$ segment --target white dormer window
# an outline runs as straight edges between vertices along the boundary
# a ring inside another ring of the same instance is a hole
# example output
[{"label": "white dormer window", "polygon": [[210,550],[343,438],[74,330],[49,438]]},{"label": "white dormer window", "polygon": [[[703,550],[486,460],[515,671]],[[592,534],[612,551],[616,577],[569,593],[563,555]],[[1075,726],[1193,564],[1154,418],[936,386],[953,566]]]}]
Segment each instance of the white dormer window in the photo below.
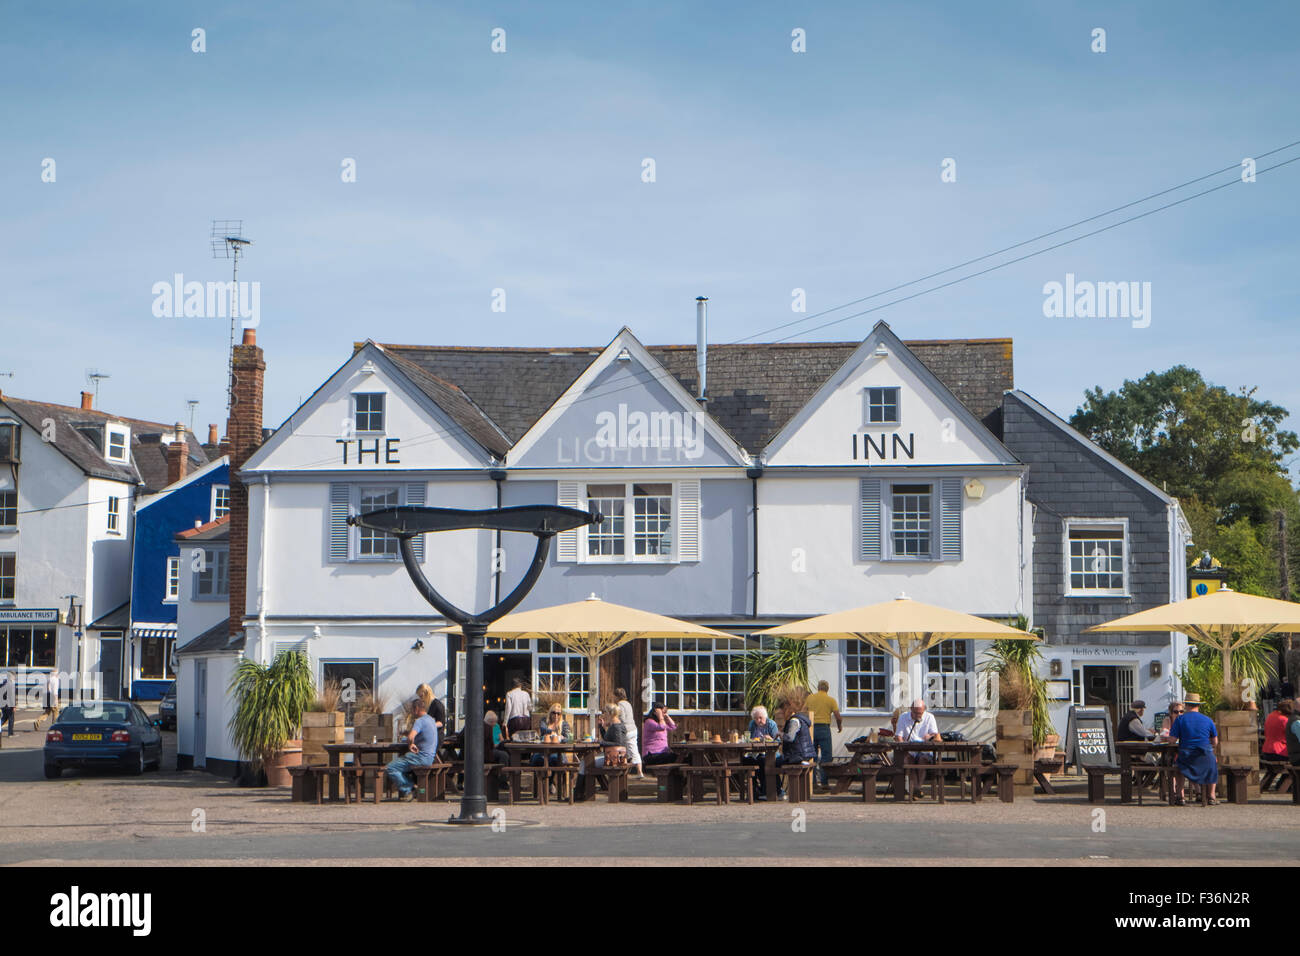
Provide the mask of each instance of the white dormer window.
[{"label": "white dormer window", "polygon": [[230,490],[228,485],[214,485],[212,489],[210,520],[215,521],[229,514],[230,506]]},{"label": "white dormer window", "polygon": [[111,424],[106,427],[105,452],[105,457],[108,461],[124,463],[129,461],[130,430],[125,426]]},{"label": "white dormer window", "polygon": [[358,434],[371,433],[383,433],[385,429],[384,420],[384,393],[353,393],[355,430]]},{"label": "white dormer window", "polygon": [[869,387],[864,390],[865,408],[864,420],[867,425],[886,424],[899,424],[900,387]]}]

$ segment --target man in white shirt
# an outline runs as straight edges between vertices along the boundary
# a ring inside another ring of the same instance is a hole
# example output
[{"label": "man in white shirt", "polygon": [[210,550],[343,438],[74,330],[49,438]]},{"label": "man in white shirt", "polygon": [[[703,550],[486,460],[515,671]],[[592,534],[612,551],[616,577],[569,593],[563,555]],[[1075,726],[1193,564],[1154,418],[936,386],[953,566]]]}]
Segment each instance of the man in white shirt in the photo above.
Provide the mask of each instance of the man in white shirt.
[{"label": "man in white shirt", "polygon": [[[918,697],[912,703],[908,713],[901,715],[898,721],[895,737],[896,742],[921,742],[938,741],[942,739],[934,716],[927,711],[925,702]],[[935,762],[935,754],[931,752],[908,752],[903,760],[905,764],[929,764]],[[920,770],[908,772],[911,779],[911,790],[913,799],[919,791],[923,774]]]},{"label": "man in white shirt", "polygon": [[516,732],[532,730],[532,700],[530,694],[524,688],[525,682],[523,678],[514,678],[513,689],[507,693],[505,700],[505,728],[507,737],[513,737]]}]

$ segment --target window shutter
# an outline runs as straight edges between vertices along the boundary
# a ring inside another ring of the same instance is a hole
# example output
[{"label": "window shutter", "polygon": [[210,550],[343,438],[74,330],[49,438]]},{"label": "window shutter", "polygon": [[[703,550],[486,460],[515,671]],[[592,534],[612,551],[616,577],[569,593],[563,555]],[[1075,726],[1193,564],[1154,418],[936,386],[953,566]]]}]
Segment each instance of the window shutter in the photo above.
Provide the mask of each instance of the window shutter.
[{"label": "window shutter", "polygon": [[329,546],[328,558],[331,563],[346,562],[349,558],[349,528],[347,521],[349,516],[351,499],[351,486],[345,483],[330,483]]},{"label": "window shutter", "polygon": [[940,559],[946,561],[960,560],[962,556],[962,479],[957,477],[945,477],[940,480]]},{"label": "window shutter", "polygon": [[[574,562],[578,561],[579,541],[579,530],[574,530],[562,532],[556,535],[556,561],[561,562]],[[559,506],[581,509],[585,507],[582,498],[582,487],[579,481],[559,481],[558,486],[558,502]]]},{"label": "window shutter", "polygon": [[882,559],[882,510],[881,506],[882,480],[877,478],[861,478],[860,483],[860,540],[859,559],[866,561],[878,561]]},{"label": "window shutter", "polygon": [[[406,487],[406,505],[415,506],[423,507],[426,502],[426,483],[409,483]],[[421,534],[415,537],[412,542],[416,561],[423,564],[425,556],[425,535]]]},{"label": "window shutter", "polygon": [[700,479],[682,479],[677,486],[677,552],[675,559],[679,562],[699,562],[701,558],[700,521]]}]

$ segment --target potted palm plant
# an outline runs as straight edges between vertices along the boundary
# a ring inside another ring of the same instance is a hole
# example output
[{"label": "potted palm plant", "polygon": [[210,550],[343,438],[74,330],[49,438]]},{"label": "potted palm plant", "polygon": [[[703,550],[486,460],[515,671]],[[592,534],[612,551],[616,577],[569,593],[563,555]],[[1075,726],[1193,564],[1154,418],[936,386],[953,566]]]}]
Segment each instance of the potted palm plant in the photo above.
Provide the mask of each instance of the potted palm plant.
[{"label": "potted palm plant", "polygon": [[301,761],[301,742],[298,738],[303,712],[311,706],[316,697],[313,675],[306,655],[299,652],[285,652],[267,666],[246,658],[240,660],[229,689],[235,700],[235,711],[229,724],[232,741],[241,757],[254,772],[265,770],[267,786],[285,786],[290,782],[288,769]]},{"label": "potted palm plant", "polygon": [[772,711],[780,694],[787,689],[796,688],[806,692],[810,685],[808,673],[808,641],[790,638],[778,638],[771,649],[758,648],[747,651],[745,661],[745,710],[761,705]]}]

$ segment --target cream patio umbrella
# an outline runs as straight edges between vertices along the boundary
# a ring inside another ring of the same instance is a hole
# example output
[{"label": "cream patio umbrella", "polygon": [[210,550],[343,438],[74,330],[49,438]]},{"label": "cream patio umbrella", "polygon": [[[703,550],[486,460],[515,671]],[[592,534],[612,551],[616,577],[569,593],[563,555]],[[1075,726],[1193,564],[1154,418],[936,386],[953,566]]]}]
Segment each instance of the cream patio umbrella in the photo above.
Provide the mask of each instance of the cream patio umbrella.
[{"label": "cream patio umbrella", "polygon": [[[589,711],[594,714],[599,710],[599,660],[601,656],[632,640],[643,639],[719,638],[732,639],[733,635],[670,617],[604,601],[594,594],[582,601],[508,614],[488,625],[487,637],[526,639],[548,639],[587,658],[590,678]],[[441,629],[451,633],[460,633],[459,627]]]},{"label": "cream patio umbrella", "polygon": [[908,674],[908,665],[915,656],[947,640],[992,640],[996,639],[1039,640],[1036,635],[976,616],[914,601],[901,594],[893,600],[844,611],[814,617],[764,630],[759,636],[781,637],[808,640],[860,640],[889,654],[898,660],[901,673]]},{"label": "cream patio umbrella", "polygon": [[1300,633],[1300,604],[1238,592],[1225,587],[1209,594],[1170,603],[1087,628],[1084,632],[1181,632],[1206,645],[1217,648],[1222,656],[1225,701],[1234,693],[1231,671],[1231,651],[1274,633]]}]

